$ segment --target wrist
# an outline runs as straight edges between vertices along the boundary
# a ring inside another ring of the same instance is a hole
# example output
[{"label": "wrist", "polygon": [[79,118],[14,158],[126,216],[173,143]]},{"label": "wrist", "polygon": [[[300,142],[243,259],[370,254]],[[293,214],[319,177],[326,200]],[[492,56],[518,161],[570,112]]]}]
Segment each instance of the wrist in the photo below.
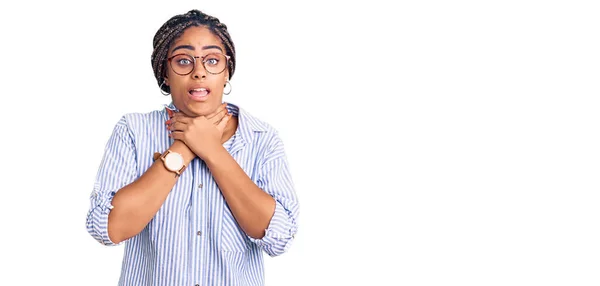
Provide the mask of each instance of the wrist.
[{"label": "wrist", "polygon": [[189,148],[185,143],[179,140],[175,140],[174,143],[168,148],[172,151],[181,154],[186,164],[186,165],[193,160],[196,156]]},{"label": "wrist", "polygon": [[207,152],[207,155],[203,158],[202,158],[209,166],[217,162],[222,161],[221,159],[224,155],[228,155],[229,154],[227,150],[221,145],[217,145],[211,152]]}]

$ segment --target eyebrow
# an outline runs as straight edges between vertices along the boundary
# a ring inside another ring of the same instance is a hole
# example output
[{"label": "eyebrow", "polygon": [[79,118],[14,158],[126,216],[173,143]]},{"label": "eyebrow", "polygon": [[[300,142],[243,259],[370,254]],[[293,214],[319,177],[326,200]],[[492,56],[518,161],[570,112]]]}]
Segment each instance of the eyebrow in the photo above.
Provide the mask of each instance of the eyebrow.
[{"label": "eyebrow", "polygon": [[[189,45],[182,45],[176,47],[172,50],[171,54],[175,52],[176,50],[180,49],[184,49],[195,50],[195,48],[193,46]],[[207,45],[209,46],[204,46],[203,45],[202,50],[213,49],[217,49],[223,52],[222,48],[216,45]]]}]

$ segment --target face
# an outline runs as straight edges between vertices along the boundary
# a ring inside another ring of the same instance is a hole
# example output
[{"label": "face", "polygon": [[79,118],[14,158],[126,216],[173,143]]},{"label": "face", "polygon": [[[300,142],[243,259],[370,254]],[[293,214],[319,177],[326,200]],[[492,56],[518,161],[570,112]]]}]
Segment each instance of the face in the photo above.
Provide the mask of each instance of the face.
[{"label": "face", "polygon": [[[225,59],[214,54],[225,54],[225,49],[220,39],[215,35],[206,27],[190,27],[185,30],[182,35],[173,42],[168,52],[167,58],[180,54],[186,54],[195,58],[195,67],[190,57],[177,56],[167,63],[165,82],[170,88],[172,99],[176,107],[185,114],[191,116],[201,116],[210,114],[217,109],[222,102],[222,97],[225,84],[228,78],[228,70],[226,65],[223,72],[216,74],[209,73],[209,71],[218,72],[220,65],[225,64]],[[191,69],[192,65],[194,67],[192,72],[186,75],[180,75]],[[204,59],[205,64],[201,63]],[[209,69],[208,72],[205,66]]]}]

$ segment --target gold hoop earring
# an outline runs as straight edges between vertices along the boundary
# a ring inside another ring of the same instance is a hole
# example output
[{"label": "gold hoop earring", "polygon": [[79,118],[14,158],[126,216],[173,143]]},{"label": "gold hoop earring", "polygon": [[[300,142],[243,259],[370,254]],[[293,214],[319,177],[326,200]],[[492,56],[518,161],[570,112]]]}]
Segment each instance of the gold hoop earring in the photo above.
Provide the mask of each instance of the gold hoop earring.
[{"label": "gold hoop earring", "polygon": [[226,88],[229,83],[229,91],[227,92],[223,92],[223,94],[228,95],[231,93],[232,89],[232,87],[230,81],[227,81],[225,85],[224,84],[224,88],[225,86]]}]

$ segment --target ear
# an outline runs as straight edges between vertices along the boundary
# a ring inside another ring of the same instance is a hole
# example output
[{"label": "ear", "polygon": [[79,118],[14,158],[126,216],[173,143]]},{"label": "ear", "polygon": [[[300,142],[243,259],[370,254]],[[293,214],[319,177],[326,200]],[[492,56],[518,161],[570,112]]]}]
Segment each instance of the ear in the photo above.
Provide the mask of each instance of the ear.
[{"label": "ear", "polygon": [[225,78],[224,77],[225,81],[224,87],[226,86],[227,82],[228,80],[229,82],[229,73],[227,68],[226,71],[223,73]]},{"label": "ear", "polygon": [[168,77],[165,76],[164,79],[165,85],[169,86],[169,82]]}]

